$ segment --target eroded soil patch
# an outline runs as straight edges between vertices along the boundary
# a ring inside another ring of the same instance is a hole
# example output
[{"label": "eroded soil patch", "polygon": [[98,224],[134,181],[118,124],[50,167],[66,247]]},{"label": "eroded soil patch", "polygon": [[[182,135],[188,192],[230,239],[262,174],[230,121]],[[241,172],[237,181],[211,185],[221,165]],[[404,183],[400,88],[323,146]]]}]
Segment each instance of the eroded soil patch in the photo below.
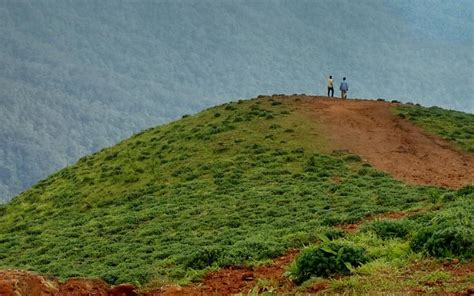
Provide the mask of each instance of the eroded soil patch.
[{"label": "eroded soil patch", "polygon": [[430,134],[406,120],[398,117],[391,111],[392,103],[367,100],[351,100],[329,99],[321,97],[312,97],[304,100],[301,105],[301,110],[314,120],[318,121],[324,130],[327,137],[335,150],[346,150],[356,154],[375,167],[411,184],[433,185],[454,188],[458,188],[468,184],[474,184],[474,154],[462,151],[438,137]]},{"label": "eroded soil patch", "polygon": [[[272,264],[268,266],[254,267],[236,267],[224,268],[216,272],[211,273],[207,275],[202,284],[198,285],[181,287],[182,286],[164,287],[161,289],[147,293],[146,296],[165,295],[231,295],[241,293],[245,295],[251,291],[260,283],[268,283],[280,293],[290,292],[296,285],[283,275],[285,271],[285,267],[289,265],[294,259],[299,252],[296,250],[291,250],[286,254],[274,260]],[[259,285],[260,292],[266,291],[265,285]]]}]

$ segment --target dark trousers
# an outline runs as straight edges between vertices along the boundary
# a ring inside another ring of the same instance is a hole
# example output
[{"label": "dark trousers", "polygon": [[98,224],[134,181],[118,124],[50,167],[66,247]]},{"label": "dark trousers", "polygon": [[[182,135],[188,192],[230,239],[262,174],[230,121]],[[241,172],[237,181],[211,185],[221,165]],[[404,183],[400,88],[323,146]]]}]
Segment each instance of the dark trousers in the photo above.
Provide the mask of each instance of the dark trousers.
[{"label": "dark trousers", "polygon": [[332,97],[334,96],[334,88],[332,87],[328,87],[328,98],[329,96]]}]

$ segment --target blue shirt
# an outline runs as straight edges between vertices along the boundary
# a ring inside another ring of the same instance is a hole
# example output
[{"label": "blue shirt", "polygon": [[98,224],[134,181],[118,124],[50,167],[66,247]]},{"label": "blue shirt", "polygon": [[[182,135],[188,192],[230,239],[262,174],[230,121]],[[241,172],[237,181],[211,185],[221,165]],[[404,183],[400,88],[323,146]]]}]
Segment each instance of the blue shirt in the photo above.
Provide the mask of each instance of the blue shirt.
[{"label": "blue shirt", "polygon": [[346,81],[342,81],[340,85],[340,90],[343,91],[348,91],[349,87],[348,88],[348,83]]}]

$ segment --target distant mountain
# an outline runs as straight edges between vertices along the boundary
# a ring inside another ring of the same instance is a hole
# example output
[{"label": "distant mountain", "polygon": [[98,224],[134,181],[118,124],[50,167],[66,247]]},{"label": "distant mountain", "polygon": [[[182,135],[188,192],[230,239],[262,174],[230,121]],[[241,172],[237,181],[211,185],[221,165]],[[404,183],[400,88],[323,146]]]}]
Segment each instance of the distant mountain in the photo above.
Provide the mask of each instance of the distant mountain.
[{"label": "distant mountain", "polygon": [[250,97],[262,93],[325,93],[325,76],[332,74],[338,83],[343,75],[348,77],[351,97],[393,98],[473,112],[474,85],[473,76],[473,1],[415,1],[242,1],[146,1],[142,2],[88,1],[7,0],[0,3],[0,200],[6,200],[57,169],[72,163],[81,156],[98,150],[149,126],[164,122],[221,102],[226,98]]}]

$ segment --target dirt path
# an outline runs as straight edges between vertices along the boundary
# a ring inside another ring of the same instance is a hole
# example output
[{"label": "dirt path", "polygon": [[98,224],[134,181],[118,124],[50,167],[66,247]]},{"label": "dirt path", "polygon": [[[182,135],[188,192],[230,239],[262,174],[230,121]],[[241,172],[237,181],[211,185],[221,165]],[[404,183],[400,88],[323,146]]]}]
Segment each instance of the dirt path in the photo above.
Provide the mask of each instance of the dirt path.
[{"label": "dirt path", "polygon": [[474,184],[474,155],[459,150],[440,138],[429,134],[411,123],[394,115],[390,109],[394,104],[383,102],[364,100],[350,100],[330,99],[319,97],[312,97],[301,102],[303,109],[311,118],[321,123],[330,142],[334,145],[333,149],[347,150],[358,155],[375,167],[392,175],[401,180],[414,184],[434,185],[454,188],[458,188],[468,184]]}]

